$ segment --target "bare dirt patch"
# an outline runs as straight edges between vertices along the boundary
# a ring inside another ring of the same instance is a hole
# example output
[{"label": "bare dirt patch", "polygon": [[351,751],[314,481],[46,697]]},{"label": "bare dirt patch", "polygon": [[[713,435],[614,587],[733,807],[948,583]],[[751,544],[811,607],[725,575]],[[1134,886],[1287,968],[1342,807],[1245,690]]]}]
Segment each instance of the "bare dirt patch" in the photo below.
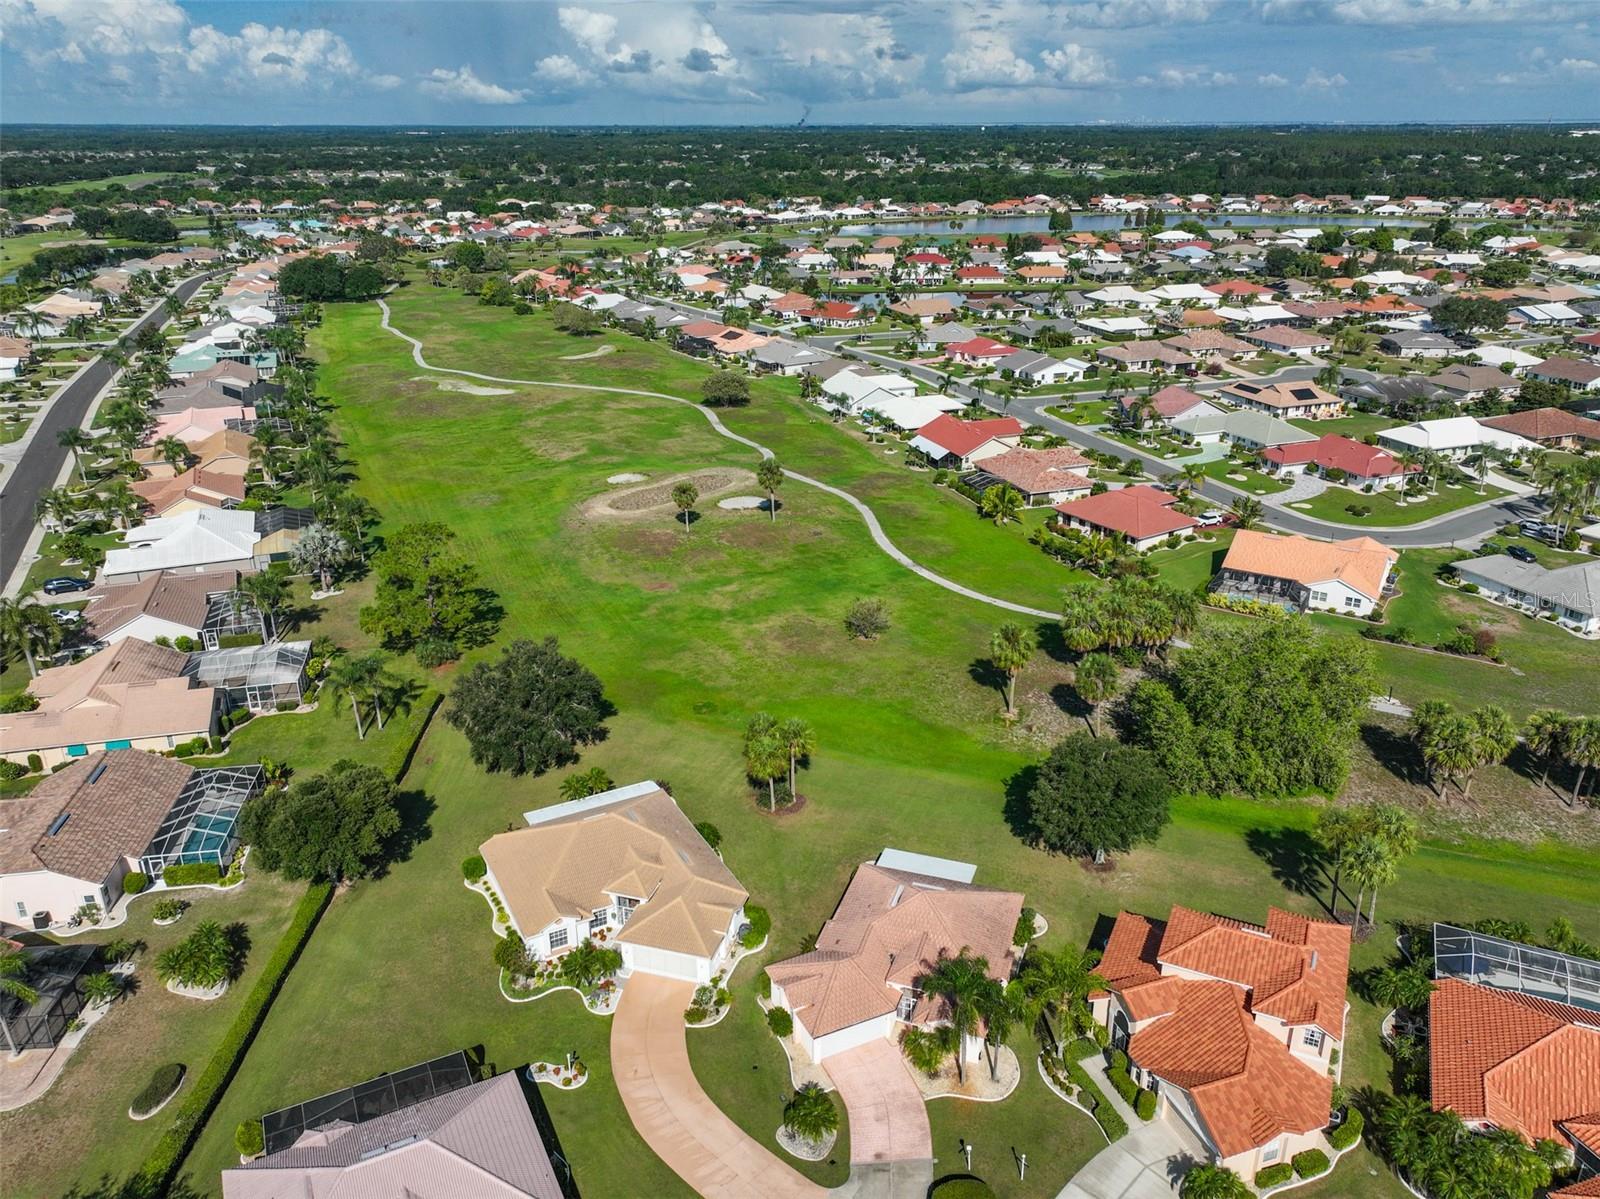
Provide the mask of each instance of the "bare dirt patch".
[{"label": "bare dirt patch", "polygon": [[750,471],[733,468],[718,468],[680,474],[646,485],[605,493],[586,502],[582,509],[585,516],[615,519],[650,516],[675,507],[672,498],[673,487],[682,482],[690,482],[697,488],[702,502],[721,492],[752,485],[754,477]]},{"label": "bare dirt patch", "polygon": [[594,350],[584,353],[562,356],[561,361],[574,361],[599,358],[614,353],[617,348],[613,345],[604,345]]}]

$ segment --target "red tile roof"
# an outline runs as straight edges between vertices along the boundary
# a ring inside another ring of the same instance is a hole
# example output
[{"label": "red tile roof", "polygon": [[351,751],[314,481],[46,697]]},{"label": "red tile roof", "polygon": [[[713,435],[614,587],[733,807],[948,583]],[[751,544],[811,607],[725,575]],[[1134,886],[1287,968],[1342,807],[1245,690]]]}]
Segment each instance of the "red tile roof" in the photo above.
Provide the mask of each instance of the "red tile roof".
[{"label": "red tile roof", "polygon": [[1600,422],[1559,408],[1547,407],[1482,419],[1480,423],[1533,440],[1566,437],[1577,437],[1593,441],[1600,441]]},{"label": "red tile roof", "polygon": [[1558,1190],[1550,1191],[1547,1199],[1600,1199],[1600,1174]]},{"label": "red tile roof", "polygon": [[970,357],[1003,357],[1013,352],[1015,348],[986,337],[980,336],[964,342],[951,343],[946,346],[946,356],[960,355]]},{"label": "red tile roof", "polygon": [[1124,535],[1136,541],[1196,527],[1198,521],[1172,508],[1177,496],[1146,485],[1137,485],[1055,505],[1056,511],[1067,517]]},{"label": "red tile roof", "polygon": [[1264,286],[1240,280],[1229,280],[1213,284],[1206,285],[1206,289],[1222,296],[1268,296],[1276,294],[1271,289]]},{"label": "red tile roof", "polygon": [[1559,1123],[1571,1120],[1583,1123],[1600,1110],[1600,1014],[1528,995],[1445,978],[1438,982],[1430,999],[1430,1070],[1433,1106],[1438,1110],[1450,1109],[1466,1120],[1486,1120],[1514,1130],[1530,1140],[1560,1137]]},{"label": "red tile roof", "polygon": [[1180,385],[1169,385],[1147,397],[1140,397],[1136,395],[1127,395],[1119,398],[1119,404],[1126,410],[1150,408],[1159,416],[1165,419],[1176,417],[1205,401],[1204,397]]},{"label": "red tile roof", "polygon": [[1017,418],[1007,417],[967,421],[945,413],[917,430],[916,436],[930,441],[963,459],[990,440],[1006,437],[1020,437],[1024,429]]},{"label": "red tile roof", "polygon": [[1313,463],[1323,469],[1337,469],[1361,478],[1382,478],[1417,471],[1418,467],[1403,467],[1397,458],[1385,451],[1339,434],[1326,434],[1314,441],[1275,446],[1263,451],[1260,456],[1265,460],[1280,466]]}]

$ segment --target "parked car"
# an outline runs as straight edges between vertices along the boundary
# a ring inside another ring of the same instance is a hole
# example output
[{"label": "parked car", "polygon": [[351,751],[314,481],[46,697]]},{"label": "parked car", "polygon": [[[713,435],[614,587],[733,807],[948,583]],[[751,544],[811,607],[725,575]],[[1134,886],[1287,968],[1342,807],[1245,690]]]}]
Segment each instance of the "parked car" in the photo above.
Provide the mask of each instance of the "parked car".
[{"label": "parked car", "polygon": [[1533,551],[1519,545],[1512,545],[1507,548],[1506,553],[1511,557],[1519,561],[1527,563],[1535,563],[1537,558]]},{"label": "parked car", "polygon": [[1537,520],[1530,519],[1521,521],[1518,527],[1522,535],[1537,538],[1549,537],[1552,531],[1552,527],[1549,523]]},{"label": "parked car", "polygon": [[63,623],[77,623],[83,621],[82,613],[75,609],[61,608],[50,609],[50,615],[56,620]]},{"label": "parked car", "polygon": [[1218,510],[1212,509],[1204,512],[1195,519],[1203,527],[1211,527],[1221,525],[1224,520],[1224,514]]},{"label": "parked car", "polygon": [[41,586],[45,594],[54,596],[66,593],[89,590],[93,585],[91,580],[64,576],[50,578]]}]

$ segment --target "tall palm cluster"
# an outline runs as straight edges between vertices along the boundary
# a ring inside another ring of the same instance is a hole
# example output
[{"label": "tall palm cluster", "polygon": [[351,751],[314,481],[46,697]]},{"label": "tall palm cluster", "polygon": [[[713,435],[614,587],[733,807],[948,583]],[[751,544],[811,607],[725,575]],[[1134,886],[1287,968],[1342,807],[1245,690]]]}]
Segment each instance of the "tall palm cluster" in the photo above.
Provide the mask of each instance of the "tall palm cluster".
[{"label": "tall palm cluster", "polygon": [[1499,706],[1487,705],[1469,712],[1458,712],[1446,701],[1431,700],[1418,705],[1411,718],[1410,732],[1428,772],[1430,785],[1457,786],[1463,798],[1469,798],[1474,775],[1480,767],[1505,761],[1521,742],[1540,763],[1542,770],[1541,785],[1547,785],[1555,767],[1564,767],[1574,776],[1568,799],[1569,806],[1576,807],[1586,798],[1593,802],[1594,780],[1590,773],[1600,764],[1600,717],[1576,717],[1552,708],[1533,712],[1521,730]]},{"label": "tall palm cluster", "polygon": [[1393,1096],[1373,1094],[1375,1106],[1369,1135],[1385,1158],[1420,1193],[1431,1199],[1528,1199],[1552,1181],[1553,1170],[1565,1164],[1565,1151],[1555,1143],[1545,1139],[1530,1147],[1512,1128],[1483,1133],[1472,1132],[1453,1111],[1434,1111],[1426,1098],[1416,1094]]},{"label": "tall palm cluster", "polygon": [[1351,919],[1357,929],[1374,927],[1378,890],[1396,880],[1400,863],[1418,849],[1419,837],[1416,822],[1404,809],[1394,804],[1375,802],[1353,807],[1330,807],[1323,810],[1318,821],[1318,835],[1324,847],[1332,856],[1330,911],[1339,916],[1342,898],[1348,898],[1348,882],[1354,882],[1357,887]]},{"label": "tall palm cluster", "polygon": [[769,810],[775,811],[777,806],[776,780],[787,774],[789,800],[795,798],[798,765],[808,760],[817,747],[815,731],[805,719],[793,717],[780,720],[765,712],[757,712],[747,723],[744,738],[744,757],[747,775],[752,779],[767,785],[769,793]]},{"label": "tall palm cluster", "polygon": [[1560,460],[1541,452],[1532,463],[1531,474],[1535,485],[1548,502],[1552,521],[1557,527],[1559,540],[1563,539],[1572,528],[1585,522],[1588,513],[1594,511],[1600,499],[1600,457],[1591,456],[1575,460]]}]

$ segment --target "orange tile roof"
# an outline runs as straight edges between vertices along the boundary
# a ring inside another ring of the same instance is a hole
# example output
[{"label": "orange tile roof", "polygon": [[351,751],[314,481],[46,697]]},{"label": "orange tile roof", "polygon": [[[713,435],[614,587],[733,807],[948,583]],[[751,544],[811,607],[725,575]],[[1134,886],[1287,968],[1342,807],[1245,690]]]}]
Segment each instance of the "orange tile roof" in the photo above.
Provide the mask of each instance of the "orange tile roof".
[{"label": "orange tile roof", "polygon": [[1438,1110],[1450,1109],[1466,1120],[1485,1120],[1513,1129],[1530,1140],[1561,1137],[1560,1124],[1571,1119],[1582,1124],[1600,1109],[1600,1014],[1528,995],[1444,978],[1438,982],[1430,999],[1430,1070],[1433,1106]]},{"label": "orange tile roof", "polygon": [[1027,495],[1080,490],[1087,492],[1092,488],[1092,480],[1081,472],[1092,465],[1091,461],[1068,446],[1046,449],[1018,448],[984,460],[981,467],[985,472],[1015,486]]},{"label": "orange tile roof", "polygon": [[1549,1192],[1548,1199],[1600,1199],[1600,1174],[1587,1179],[1557,1190]]},{"label": "orange tile roof", "polygon": [[1396,552],[1370,538],[1360,537],[1331,542],[1316,541],[1296,535],[1281,535],[1249,530],[1239,530],[1223,561],[1223,569],[1276,578],[1283,578],[1307,585],[1339,580],[1371,599],[1379,599],[1390,569],[1397,560]]},{"label": "orange tile roof", "polygon": [[1166,928],[1166,922],[1123,911],[1116,919],[1097,970],[1111,989],[1118,990],[1161,977],[1156,955]]}]

